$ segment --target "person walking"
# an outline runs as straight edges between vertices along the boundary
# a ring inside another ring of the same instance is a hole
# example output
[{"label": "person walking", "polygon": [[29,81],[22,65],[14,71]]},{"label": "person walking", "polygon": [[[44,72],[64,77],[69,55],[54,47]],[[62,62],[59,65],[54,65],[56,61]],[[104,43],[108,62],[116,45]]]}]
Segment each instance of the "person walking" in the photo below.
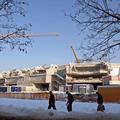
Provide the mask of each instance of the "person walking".
[{"label": "person walking", "polygon": [[97,96],[97,100],[98,106],[97,107],[97,111],[101,111],[104,112],[105,108],[105,106],[103,104],[103,96],[98,92],[96,92]]},{"label": "person walking", "polygon": [[68,94],[67,99],[67,104],[66,102],[68,112],[72,111],[72,104],[74,100],[74,98],[72,94],[68,91],[66,91],[67,96]]},{"label": "person walking", "polygon": [[49,98],[49,102],[48,109],[51,109],[51,106],[55,111],[56,109],[55,102],[55,98],[53,92],[51,91],[48,93],[50,94]]}]

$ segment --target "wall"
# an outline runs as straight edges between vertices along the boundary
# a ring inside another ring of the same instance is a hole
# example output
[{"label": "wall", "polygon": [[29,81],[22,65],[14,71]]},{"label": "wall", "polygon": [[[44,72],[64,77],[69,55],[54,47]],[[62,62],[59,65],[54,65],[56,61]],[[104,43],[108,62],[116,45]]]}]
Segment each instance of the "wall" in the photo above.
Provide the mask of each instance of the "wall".
[{"label": "wall", "polygon": [[47,92],[43,92],[45,93],[42,92],[40,93],[0,93],[0,97],[3,98],[11,98],[24,99],[48,99],[49,93]]},{"label": "wall", "polygon": [[[0,97],[3,98],[10,98],[25,99],[31,99],[42,100],[40,99],[48,100],[49,98],[49,92],[43,92],[39,93],[0,93]],[[96,102],[96,95],[94,94],[89,95],[85,94],[87,95],[79,94],[73,94],[75,101],[86,102]],[[57,93],[54,93],[55,97],[55,99],[60,101],[61,100],[62,101],[66,101],[67,100],[67,96],[65,92],[63,93],[64,92],[59,93],[61,92]]]},{"label": "wall", "polygon": [[[34,93],[30,92],[32,93],[0,93],[0,98],[10,98],[23,99],[30,99],[41,100],[45,99],[43,100],[48,100],[49,98],[49,92],[43,92],[37,93],[39,92]],[[66,96],[66,94],[59,94],[61,93],[57,94],[55,92],[54,96],[55,95],[56,100],[65,100]]]}]

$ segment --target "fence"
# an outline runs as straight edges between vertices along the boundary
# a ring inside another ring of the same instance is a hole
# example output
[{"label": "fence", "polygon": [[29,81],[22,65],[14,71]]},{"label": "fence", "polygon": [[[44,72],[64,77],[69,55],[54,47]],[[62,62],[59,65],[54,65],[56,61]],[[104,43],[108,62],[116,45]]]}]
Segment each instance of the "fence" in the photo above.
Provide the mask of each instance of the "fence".
[{"label": "fence", "polygon": [[45,93],[42,92],[40,93],[0,93],[0,97],[3,98],[11,98],[24,99],[48,99],[49,95],[49,93],[47,92],[43,92]]},{"label": "fence", "polygon": [[119,103],[120,101],[120,86],[101,86],[99,87],[98,88],[98,93],[99,91],[102,95],[104,99],[104,102],[115,102]]},{"label": "fence", "polygon": [[[7,93],[0,93],[0,97],[3,98],[11,98],[24,99],[28,99],[43,100],[41,99],[48,100],[49,98],[49,92],[43,92],[37,93],[39,92],[35,93],[19,93],[15,92],[13,93],[9,93],[5,92]],[[74,97],[76,101],[87,102],[91,102],[89,101],[94,102],[96,101],[96,95],[94,94],[89,95],[79,94],[73,94]],[[67,95],[64,93],[54,93],[56,100],[66,101],[65,100],[67,99]]]}]

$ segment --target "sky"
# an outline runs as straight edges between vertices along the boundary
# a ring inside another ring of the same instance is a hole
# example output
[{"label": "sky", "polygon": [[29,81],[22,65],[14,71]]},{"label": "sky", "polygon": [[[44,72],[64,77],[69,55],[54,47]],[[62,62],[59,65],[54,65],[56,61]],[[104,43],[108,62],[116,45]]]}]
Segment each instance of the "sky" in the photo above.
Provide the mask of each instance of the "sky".
[{"label": "sky", "polygon": [[[0,53],[0,71],[6,71],[14,69],[32,68],[36,66],[55,64],[67,64],[71,62],[74,62],[75,60],[73,53],[70,47],[71,45],[75,48],[79,48],[81,40],[83,40],[83,35],[79,35],[79,29],[75,23],[68,17],[65,16],[65,12],[69,13],[73,10],[72,7],[74,0],[29,0],[29,5],[27,8],[28,13],[27,14],[25,18],[16,18],[17,22],[21,24],[30,23],[32,24],[31,31],[29,32],[33,33],[44,32],[42,33],[53,32],[59,33],[59,37],[52,36],[46,37],[48,36],[41,37],[43,36],[31,38],[34,40],[32,46],[27,49],[28,53],[24,53],[16,50],[9,51],[11,50],[7,49]],[[76,51],[79,58],[80,60],[81,58],[81,51]]]}]

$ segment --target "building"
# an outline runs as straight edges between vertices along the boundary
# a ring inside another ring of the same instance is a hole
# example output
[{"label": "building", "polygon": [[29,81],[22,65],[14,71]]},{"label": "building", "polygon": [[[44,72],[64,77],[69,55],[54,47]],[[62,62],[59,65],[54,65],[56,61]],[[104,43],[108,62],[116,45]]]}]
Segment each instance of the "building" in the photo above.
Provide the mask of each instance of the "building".
[{"label": "building", "polygon": [[92,85],[93,85],[94,89],[96,90],[98,85],[103,85],[103,83],[102,79],[104,76],[108,76],[109,72],[109,70],[107,64],[103,63],[104,62],[99,63],[91,62],[85,62],[83,63],[76,63],[70,64],[66,66],[66,83],[67,85],[71,85],[73,86],[77,84],[78,87],[78,84],[80,88],[82,83],[83,84],[85,84],[82,86],[89,85],[87,84]]},{"label": "building", "polygon": [[92,92],[97,89],[97,86],[107,85],[120,84],[120,76],[119,78],[120,72],[120,64],[108,64],[101,62],[85,62],[81,63],[72,63],[65,65],[51,65],[47,67],[44,67],[38,66],[34,68],[30,69],[31,68],[19,70],[14,70],[6,72],[1,73],[0,76],[0,85],[2,86],[17,87],[21,87],[21,89],[15,88],[15,91],[17,91],[17,89],[24,92],[27,91],[25,92],[33,91],[31,92],[40,91],[47,91],[52,90],[59,91],[64,91],[68,90],[73,92],[88,93]]},{"label": "building", "polygon": [[120,64],[118,63],[111,63],[110,65],[109,63],[110,73],[110,79],[109,84],[112,85],[120,85]]},{"label": "building", "polygon": [[[4,72],[2,73],[0,77],[0,81],[1,87],[4,86],[8,86],[14,89],[14,91],[19,91],[23,92],[27,91],[27,92],[31,91],[33,92],[38,91],[42,91],[57,90],[57,91],[59,90],[59,86],[63,84],[65,84],[65,80],[64,78],[65,74],[64,76],[65,67],[64,65],[60,66],[55,65],[51,65],[51,66],[44,68],[40,66],[38,66],[32,69],[13,70],[12,71]],[[10,90],[10,89],[8,90],[9,92]],[[5,91],[7,92],[7,90]]]}]

